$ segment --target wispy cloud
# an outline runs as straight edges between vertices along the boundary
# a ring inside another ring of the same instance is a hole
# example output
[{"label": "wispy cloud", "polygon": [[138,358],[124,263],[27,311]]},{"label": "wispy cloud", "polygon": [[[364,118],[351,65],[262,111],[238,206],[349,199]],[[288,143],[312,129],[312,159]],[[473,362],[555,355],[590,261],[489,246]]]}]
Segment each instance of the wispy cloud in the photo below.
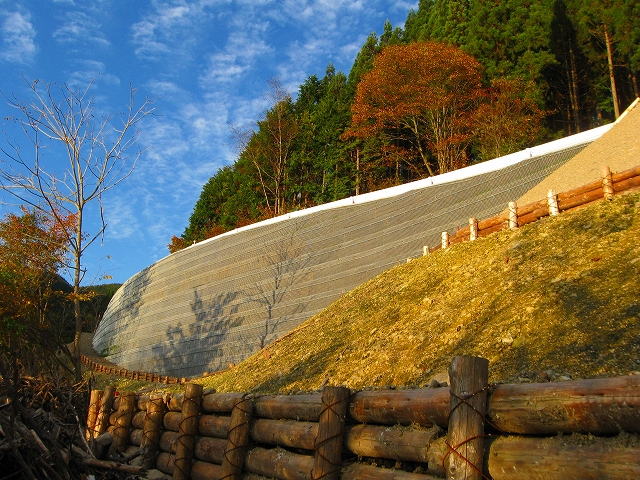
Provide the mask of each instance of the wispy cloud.
[{"label": "wispy cloud", "polygon": [[27,64],[31,63],[36,53],[37,48],[35,42],[36,31],[31,22],[31,18],[29,13],[14,12],[2,11],[0,15],[2,18],[2,48],[0,51],[0,57],[3,61],[16,63]]},{"label": "wispy cloud", "polygon": [[96,19],[80,11],[74,11],[72,12],[67,12],[65,16],[65,22],[61,27],[54,31],[53,36],[58,42],[67,44],[74,43],[91,43],[106,46],[111,44],[100,30],[101,25]]}]

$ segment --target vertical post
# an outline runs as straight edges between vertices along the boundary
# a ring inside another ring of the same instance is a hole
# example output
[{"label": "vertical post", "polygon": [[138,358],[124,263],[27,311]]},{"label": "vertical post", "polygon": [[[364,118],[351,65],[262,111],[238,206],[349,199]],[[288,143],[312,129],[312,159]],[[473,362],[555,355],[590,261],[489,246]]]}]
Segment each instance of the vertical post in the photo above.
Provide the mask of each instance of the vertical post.
[{"label": "vertical post", "polygon": [[90,440],[96,437],[98,415],[102,397],[104,392],[101,390],[92,390],[90,396],[90,402],[88,412],[87,420],[87,424],[86,439]]},{"label": "vertical post", "polygon": [[444,231],[446,232],[442,232],[442,240],[441,244],[443,250],[444,249],[448,248],[449,244],[449,236],[448,232]]},{"label": "vertical post", "polygon": [[113,406],[115,395],[115,386],[107,386],[104,391],[101,401],[96,424],[95,432],[96,438],[106,432],[109,425],[109,419]]},{"label": "vertical post", "polygon": [[508,206],[509,210],[509,228],[512,229],[518,228],[518,222],[517,203],[515,202],[509,202]]},{"label": "vertical post", "polygon": [[473,241],[477,239],[478,235],[478,222],[476,218],[469,218],[470,236],[470,241]]},{"label": "vertical post", "polygon": [[131,425],[135,403],[135,393],[127,393],[120,396],[119,404],[116,416],[115,425],[113,432],[113,442],[110,450],[110,454],[124,454],[125,451]]},{"label": "vertical post", "polygon": [[488,379],[488,360],[479,357],[465,356],[455,356],[449,369],[450,385],[450,411],[447,440],[450,450],[447,457],[447,480],[482,480],[484,443],[484,416],[486,412],[486,403]]},{"label": "vertical post", "polygon": [[555,216],[559,214],[559,210],[558,206],[557,197],[553,189],[548,190],[547,198],[549,211],[549,215],[551,216]]},{"label": "vertical post", "polygon": [[167,408],[164,399],[161,395],[152,395],[146,405],[146,412],[143,429],[143,434],[141,443],[141,447],[144,451],[143,456],[142,468],[149,470],[156,467],[156,454],[161,434],[161,429]]},{"label": "vertical post", "polygon": [[315,442],[315,457],[312,475],[313,480],[338,480],[340,476],[343,434],[346,414],[350,394],[350,390],[345,387],[339,387],[325,386],[322,395],[322,410],[320,415],[318,433]]},{"label": "vertical post", "polygon": [[186,385],[182,408],[180,424],[174,464],[173,476],[173,480],[188,480],[190,476],[191,465],[195,446],[195,437],[197,433],[198,425],[198,418],[200,410],[203,386],[191,383]]},{"label": "vertical post", "polygon": [[429,254],[430,254],[430,247],[428,246],[423,246],[423,256],[425,256]]},{"label": "vertical post", "polygon": [[614,191],[612,176],[611,171],[609,166],[604,166],[602,169],[602,183],[603,195],[605,200],[611,200],[615,194],[615,189]]},{"label": "vertical post", "polygon": [[254,404],[253,399],[245,396],[236,400],[231,413],[231,420],[227,443],[222,463],[222,469],[221,478],[228,480],[239,480],[242,475],[245,451],[248,443],[250,423],[252,417]]}]

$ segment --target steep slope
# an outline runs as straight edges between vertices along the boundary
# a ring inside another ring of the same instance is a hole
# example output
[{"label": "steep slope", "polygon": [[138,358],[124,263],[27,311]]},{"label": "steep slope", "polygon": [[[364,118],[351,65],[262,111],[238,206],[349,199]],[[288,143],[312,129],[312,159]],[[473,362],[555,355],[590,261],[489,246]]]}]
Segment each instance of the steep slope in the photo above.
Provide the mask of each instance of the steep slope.
[{"label": "steep slope", "polygon": [[234,368],[200,381],[221,391],[283,392],[316,389],[325,384],[362,388],[369,386],[422,386],[447,369],[453,355],[472,354],[490,359],[490,381],[538,381],[566,377],[581,378],[627,374],[640,368],[640,194],[633,194],[547,219],[513,231],[503,231],[476,241],[459,244],[394,268],[360,286],[290,333]]}]

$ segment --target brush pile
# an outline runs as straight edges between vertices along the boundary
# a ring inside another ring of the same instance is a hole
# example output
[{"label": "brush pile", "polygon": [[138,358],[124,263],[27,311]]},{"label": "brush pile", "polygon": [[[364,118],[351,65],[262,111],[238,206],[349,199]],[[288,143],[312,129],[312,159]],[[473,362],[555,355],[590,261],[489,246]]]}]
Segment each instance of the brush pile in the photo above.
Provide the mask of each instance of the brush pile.
[{"label": "brush pile", "polygon": [[61,386],[43,378],[23,377],[17,383],[17,388],[13,387],[13,382],[4,382],[0,376],[0,466],[0,480],[18,479],[71,480],[79,479],[86,480],[132,479],[141,477],[125,472],[117,471],[110,468],[97,468],[89,466],[87,460],[95,457],[85,438],[83,422],[80,420],[86,418],[86,410],[89,400],[87,384],[83,383],[71,386]]}]

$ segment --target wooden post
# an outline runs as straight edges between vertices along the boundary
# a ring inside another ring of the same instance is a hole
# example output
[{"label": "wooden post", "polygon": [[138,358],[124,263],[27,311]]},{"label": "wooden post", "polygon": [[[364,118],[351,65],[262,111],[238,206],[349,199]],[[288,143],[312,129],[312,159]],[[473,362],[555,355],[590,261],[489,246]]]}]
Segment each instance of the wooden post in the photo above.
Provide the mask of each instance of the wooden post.
[{"label": "wooden post", "polygon": [[450,384],[450,410],[447,441],[450,449],[447,459],[447,480],[454,480],[463,479],[468,480],[482,480],[484,444],[484,417],[486,410],[486,405],[488,378],[488,360],[479,357],[463,356],[455,356],[449,370]]},{"label": "wooden post", "polygon": [[604,166],[602,169],[602,183],[603,195],[605,200],[611,200],[615,194],[615,189],[614,191],[612,176],[611,171],[609,166]]},{"label": "wooden post", "polygon": [[105,433],[109,425],[109,418],[112,411],[115,394],[115,386],[109,386],[105,388],[101,401],[95,430],[95,436],[97,437]]},{"label": "wooden post", "polygon": [[88,411],[87,422],[86,439],[90,440],[96,437],[96,432],[98,415],[102,397],[104,392],[101,390],[92,390],[90,396],[90,402]]},{"label": "wooden post", "polygon": [[551,216],[555,216],[559,214],[559,210],[558,206],[557,197],[553,189],[548,190],[547,198],[549,214]]},{"label": "wooden post", "polygon": [[515,202],[509,202],[508,206],[509,210],[509,228],[512,229],[518,228],[518,222],[517,203]]},{"label": "wooden post", "polygon": [[173,474],[173,480],[188,480],[190,476],[191,465],[195,446],[195,437],[197,433],[197,426],[202,396],[203,385],[191,384],[186,385],[182,408],[178,440],[176,450]]},{"label": "wooden post", "polygon": [[312,479],[335,480],[340,479],[343,433],[350,394],[350,390],[345,387],[337,387],[325,386],[322,395],[322,409],[319,420],[318,435],[315,442],[315,458]]},{"label": "wooden post", "polygon": [[448,248],[449,244],[449,236],[448,232],[442,232],[442,239],[441,246],[442,244],[442,249],[444,249]]},{"label": "wooden post", "polygon": [[430,247],[428,246],[423,246],[423,256],[430,254]]},{"label": "wooden post", "polygon": [[470,241],[473,241],[477,239],[478,235],[478,222],[476,218],[469,218],[470,236]]},{"label": "wooden post", "polygon": [[144,423],[142,440],[140,447],[144,450],[142,467],[147,470],[155,468],[156,453],[158,448],[164,416],[167,410],[163,397],[160,395],[152,395],[146,405],[146,413]]},{"label": "wooden post", "polygon": [[126,449],[126,445],[128,438],[135,405],[135,393],[127,393],[120,396],[118,409],[116,414],[115,427],[113,431],[113,442],[110,451],[110,455],[115,453],[120,454],[124,454]]},{"label": "wooden post", "polygon": [[222,478],[226,480],[238,480],[241,478],[244,465],[244,457],[249,438],[250,424],[253,413],[254,403],[253,399],[244,396],[236,401],[231,413],[231,420],[227,442],[222,463]]}]

